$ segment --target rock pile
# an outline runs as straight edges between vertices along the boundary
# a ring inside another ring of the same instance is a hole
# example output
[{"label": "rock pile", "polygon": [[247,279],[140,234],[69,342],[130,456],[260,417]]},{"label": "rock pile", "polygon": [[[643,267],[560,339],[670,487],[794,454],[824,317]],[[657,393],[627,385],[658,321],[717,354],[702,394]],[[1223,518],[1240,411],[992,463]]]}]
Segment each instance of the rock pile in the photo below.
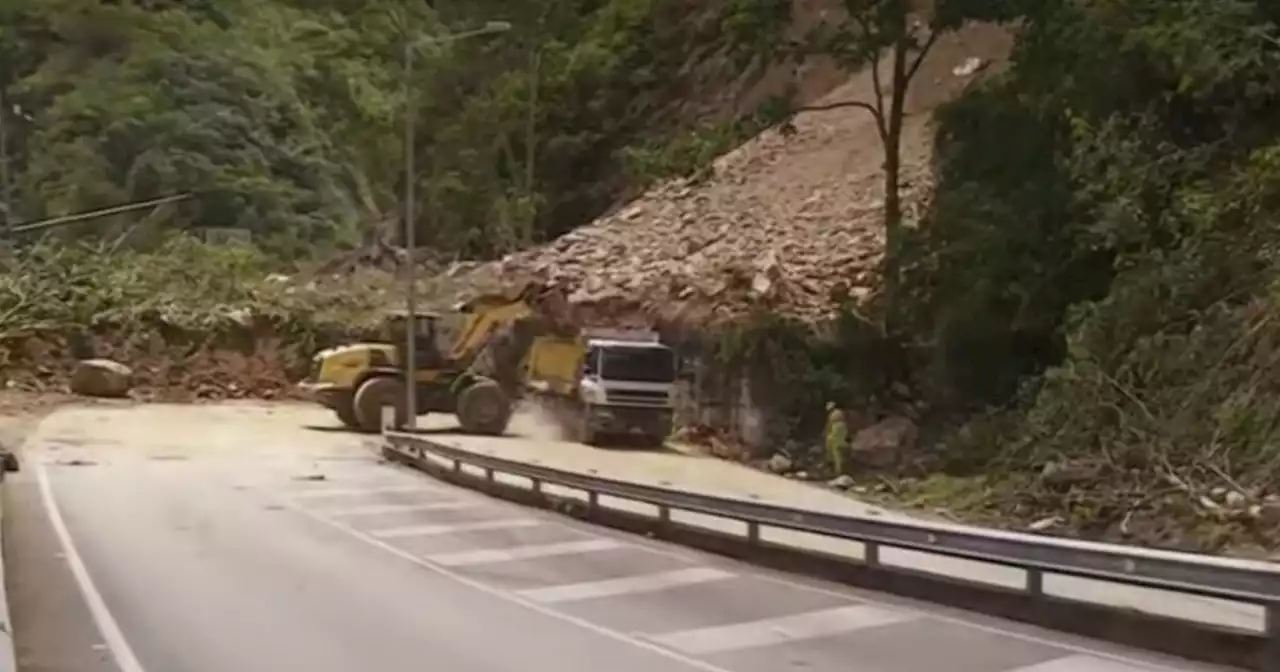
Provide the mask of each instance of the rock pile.
[{"label": "rock pile", "polygon": [[[561,286],[584,322],[622,324],[661,321],[704,325],[731,321],[757,309],[818,323],[833,314],[843,296],[863,301],[877,291],[877,274],[883,251],[883,153],[873,118],[863,109],[849,107],[799,114],[793,136],[770,130],[717,161],[713,176],[700,184],[681,179],[661,185],[628,205],[543,247],[522,251],[472,273],[509,282],[537,279]],[[963,66],[1002,55],[1009,41],[1002,32],[985,29],[950,36],[934,49],[917,79],[902,140],[903,198],[908,223],[915,222],[929,193],[930,136],[928,111],[954,96],[980,68]],[[829,94],[821,103],[872,99],[870,76],[865,72]]]}]

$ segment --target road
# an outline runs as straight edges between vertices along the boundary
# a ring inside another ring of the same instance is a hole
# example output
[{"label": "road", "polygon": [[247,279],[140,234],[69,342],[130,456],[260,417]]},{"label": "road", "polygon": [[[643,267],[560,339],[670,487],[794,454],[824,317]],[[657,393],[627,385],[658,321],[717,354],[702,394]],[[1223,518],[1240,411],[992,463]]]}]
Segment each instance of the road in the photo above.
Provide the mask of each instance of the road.
[{"label": "road", "polygon": [[[781,477],[738,464],[684,450],[642,451],[601,450],[566,440],[534,413],[518,414],[512,426],[512,434],[536,440],[458,434],[454,419],[432,415],[423,424],[435,433],[433,440],[472,453],[488,455],[590,475],[608,475],[637,483],[855,517],[904,522],[921,519],[922,512],[896,511],[886,509],[819,485]],[[1047,573],[1042,574],[1045,595],[1133,610],[1244,631],[1264,632],[1265,616],[1262,606]],[[938,575],[960,577],[972,582],[1021,590],[1027,580],[1023,571],[1016,568],[882,546],[878,563]],[[773,528],[761,529],[761,540],[861,560],[866,550],[858,542]],[[673,510],[671,521],[737,536],[744,532],[739,521]],[[612,500],[607,505],[644,516],[657,515],[652,506],[643,503]],[[547,485],[543,491],[560,497],[583,499],[582,492]],[[510,483],[524,488],[524,479],[512,478]],[[927,521],[940,525],[954,524],[938,519]]]},{"label": "road", "polygon": [[5,552],[19,660],[22,672],[207,672],[403,670],[597,672],[604,660],[613,672],[780,672],[920,672],[1167,672],[1213,670],[968,614],[774,573],[484,497],[380,461],[369,439],[321,429],[330,418],[311,407],[242,405],[67,408],[48,417],[27,441],[25,467],[7,488]]}]

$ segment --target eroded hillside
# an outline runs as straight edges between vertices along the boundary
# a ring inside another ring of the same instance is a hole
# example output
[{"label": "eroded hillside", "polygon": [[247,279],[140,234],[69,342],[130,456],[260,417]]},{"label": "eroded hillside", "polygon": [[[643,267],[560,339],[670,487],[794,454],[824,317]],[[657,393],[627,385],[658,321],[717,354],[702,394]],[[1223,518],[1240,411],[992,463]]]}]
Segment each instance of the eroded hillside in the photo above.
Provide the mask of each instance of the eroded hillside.
[{"label": "eroded hillside", "polygon": [[[793,136],[771,129],[717,160],[712,174],[704,180],[684,179],[666,182],[608,215],[549,244],[517,253],[472,272],[477,279],[493,276],[512,281],[535,277],[564,286],[585,315],[599,322],[640,321],[718,322],[741,317],[745,311],[761,308],[810,321],[829,317],[842,293],[863,299],[877,289],[876,271],[883,252],[881,166],[884,154],[872,119],[863,109],[844,108],[797,115]],[[903,147],[905,200],[914,220],[930,196],[931,112],[1007,56],[1012,37],[1005,28],[977,25],[944,37],[928,56],[910,95]],[[864,71],[815,101],[819,105],[851,100],[870,100],[874,90],[870,73]]]}]

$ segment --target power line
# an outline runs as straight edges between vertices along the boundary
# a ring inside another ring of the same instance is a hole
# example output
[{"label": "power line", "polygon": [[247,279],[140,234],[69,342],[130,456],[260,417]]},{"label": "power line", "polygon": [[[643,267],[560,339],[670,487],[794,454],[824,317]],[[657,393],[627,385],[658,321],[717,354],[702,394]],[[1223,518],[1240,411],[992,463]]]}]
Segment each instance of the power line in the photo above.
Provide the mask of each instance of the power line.
[{"label": "power line", "polygon": [[42,219],[12,226],[11,233],[26,233],[108,216],[191,199],[193,195],[189,193],[183,193],[142,201],[132,202],[111,207]]}]

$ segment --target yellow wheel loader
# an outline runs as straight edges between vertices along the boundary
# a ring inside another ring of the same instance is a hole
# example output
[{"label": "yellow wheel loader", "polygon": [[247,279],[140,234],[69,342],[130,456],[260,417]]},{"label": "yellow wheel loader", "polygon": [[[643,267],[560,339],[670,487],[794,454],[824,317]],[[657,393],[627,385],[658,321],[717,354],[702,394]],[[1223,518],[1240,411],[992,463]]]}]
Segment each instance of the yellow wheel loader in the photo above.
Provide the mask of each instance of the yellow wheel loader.
[{"label": "yellow wheel loader", "polygon": [[577,330],[555,319],[556,304],[546,304],[559,297],[532,283],[514,296],[486,295],[457,306],[453,314],[417,313],[411,321],[406,313],[393,313],[387,318],[387,341],[347,344],[321,351],[313,357],[311,372],[298,386],[323,405],[333,410],[344,426],[368,433],[381,432],[383,407],[394,407],[398,426],[406,421],[404,354],[406,331],[411,329],[415,339],[415,370],[412,375],[418,413],[455,413],[465,432],[500,435],[506,427],[515,402],[522,394],[521,362],[536,336],[546,335],[572,340]]}]

